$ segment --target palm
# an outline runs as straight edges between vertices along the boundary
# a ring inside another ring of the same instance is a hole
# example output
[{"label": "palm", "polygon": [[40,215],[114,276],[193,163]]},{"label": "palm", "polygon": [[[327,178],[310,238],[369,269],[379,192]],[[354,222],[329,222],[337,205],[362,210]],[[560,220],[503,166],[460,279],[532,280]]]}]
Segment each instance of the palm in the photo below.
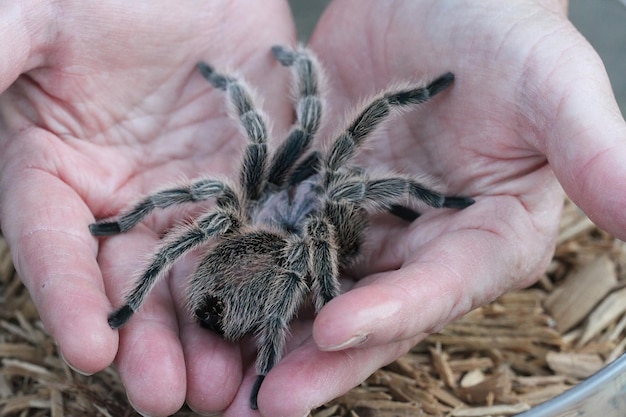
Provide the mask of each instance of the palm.
[{"label": "palm", "polygon": [[[501,33],[514,39],[516,32],[505,29],[527,17],[518,10],[511,13],[517,18],[490,21],[489,8],[451,5],[449,10],[447,3],[413,2],[400,9],[385,3],[372,3],[356,12],[350,1],[332,7],[313,38],[313,48],[328,65],[333,89],[332,114],[340,113],[355,100],[394,81],[435,76],[450,69],[458,76],[450,91],[421,110],[388,127],[384,137],[371,143],[364,156],[368,165],[383,165],[404,171],[432,173],[445,180],[453,192],[478,196],[478,205],[451,218],[437,213],[422,219],[398,239],[398,229],[386,227],[379,238],[386,240],[376,261],[382,261],[385,266],[371,265],[376,270],[385,270],[415,261],[420,247],[426,242],[438,246],[434,238],[458,231],[494,232],[504,242],[513,241],[513,234],[522,235],[537,251],[516,251],[525,269],[509,270],[506,277],[527,278],[514,284],[520,286],[534,278],[547,259],[555,230],[561,195],[544,156],[537,146],[545,120],[538,120],[535,116],[552,105],[537,91],[544,79],[529,77],[529,71],[536,71],[538,76],[549,75],[558,62],[549,60],[540,67],[532,67],[532,60],[538,58],[527,51],[514,53],[498,46],[506,41],[496,35]],[[332,19],[342,17],[342,6],[351,11],[351,19],[363,22],[363,27],[349,32],[342,31],[342,26]],[[487,300],[482,298],[470,302],[467,307]],[[356,52],[347,58],[344,52],[347,48]],[[454,247],[463,252],[462,244],[460,239]],[[496,296],[502,289],[498,286],[490,296]],[[375,20],[368,20],[367,16],[386,16]],[[521,234],[530,224],[533,231]],[[481,13],[480,19],[473,19],[473,13]]]}]

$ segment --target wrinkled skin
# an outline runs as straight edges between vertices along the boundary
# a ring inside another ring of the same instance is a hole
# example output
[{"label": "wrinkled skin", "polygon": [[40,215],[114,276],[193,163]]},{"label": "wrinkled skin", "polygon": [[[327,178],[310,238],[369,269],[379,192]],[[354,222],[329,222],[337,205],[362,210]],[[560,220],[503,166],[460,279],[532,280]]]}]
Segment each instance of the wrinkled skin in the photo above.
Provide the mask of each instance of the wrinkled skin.
[{"label": "wrinkled skin", "polygon": [[[249,341],[233,345],[198,327],[185,310],[184,277],[192,266],[191,258],[179,262],[169,278],[158,285],[135,317],[119,332],[109,329],[106,319],[164,230],[183,215],[180,211],[158,213],[128,234],[98,241],[89,234],[88,223],[116,213],[141,194],[178,179],[206,174],[234,174],[243,138],[224,110],[222,94],[213,91],[195,70],[196,61],[205,60],[220,68],[238,68],[264,99],[264,108],[273,120],[274,138],[283,138],[291,117],[286,70],[274,62],[268,49],[274,44],[294,45],[295,33],[287,4],[280,0],[191,2],[164,0],[127,3],[111,0],[94,3],[35,0],[0,4],[0,97],[0,223],[19,272],[66,361],[82,373],[94,373],[115,362],[134,406],[144,415],[171,415],[185,402],[201,413],[224,411],[224,416],[299,416],[355,386],[376,369],[406,352],[413,344],[456,317],[510,290],[531,284],[545,268],[552,253],[562,199],[561,186],[600,226],[626,239],[625,195],[621,186],[626,175],[626,130],[598,56],[566,19],[563,2],[522,0],[484,2],[435,0],[411,1],[335,0],[322,18],[310,43],[328,72],[327,114],[344,114],[364,97],[395,81],[434,77],[448,70],[457,74],[454,86],[420,109],[392,123],[362,155],[360,162],[410,172],[427,172],[443,178],[451,192],[475,196],[477,203],[464,211],[431,211],[409,226],[393,219],[377,219],[371,230],[364,263],[345,282],[352,290],[330,302],[314,320],[305,316],[295,322],[287,354],[266,378],[259,394],[259,412],[248,409],[248,397],[254,377],[254,345]],[[329,119],[324,135],[332,134],[340,121]]]}]

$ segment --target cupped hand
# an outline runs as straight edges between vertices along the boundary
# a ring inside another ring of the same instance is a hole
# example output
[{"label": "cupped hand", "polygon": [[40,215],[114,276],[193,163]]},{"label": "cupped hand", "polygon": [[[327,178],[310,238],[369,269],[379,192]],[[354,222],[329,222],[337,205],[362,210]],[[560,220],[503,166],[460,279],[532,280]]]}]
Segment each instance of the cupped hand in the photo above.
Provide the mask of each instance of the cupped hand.
[{"label": "cupped hand", "polygon": [[[604,69],[597,55],[567,19],[563,2],[525,0],[501,2],[335,0],[327,10],[314,33],[310,45],[327,69],[330,114],[343,114],[362,99],[394,82],[429,79],[451,70],[456,76],[453,86],[420,108],[390,122],[378,137],[369,142],[361,156],[362,164],[413,173],[427,172],[445,180],[451,193],[474,196],[476,204],[459,212],[429,211],[409,226],[380,218],[371,230],[362,265],[353,272],[358,279],[351,290],[330,302],[319,314],[313,326],[313,338],[294,350],[268,375],[260,392],[259,405],[271,415],[296,417],[355,386],[377,368],[395,359],[419,340],[464,313],[510,290],[527,286],[540,277],[552,255],[563,198],[562,188],[600,225],[620,237],[626,237],[625,192],[620,188],[626,175],[626,126],[616,104]],[[287,391],[281,403],[276,400]]]},{"label": "cupped hand", "polygon": [[155,246],[159,233],[178,219],[171,211],[126,235],[98,242],[89,232],[88,225],[96,219],[114,215],[141,195],[174,181],[209,174],[234,174],[243,141],[236,126],[227,115],[222,94],[213,90],[195,67],[202,60],[223,68],[237,68],[266,97],[279,97],[263,104],[272,117],[276,131],[283,131],[291,113],[283,68],[275,62],[269,50],[273,44],[294,44],[295,32],[286,1],[154,1],[124,2],[110,0],[93,3],[66,1],[7,2],[0,6],[0,91],[6,90],[0,97],[0,219],[3,233],[10,246],[17,270],[31,293],[46,328],[56,340],[67,363],[83,373],[94,373],[115,360],[132,404],[145,415],[168,415],[180,408],[185,399],[201,412],[225,409],[233,399],[242,381],[242,362],[240,350],[192,324],[183,307],[182,283],[159,285],[136,319],[118,333],[107,325],[107,314],[120,304],[123,295]]}]

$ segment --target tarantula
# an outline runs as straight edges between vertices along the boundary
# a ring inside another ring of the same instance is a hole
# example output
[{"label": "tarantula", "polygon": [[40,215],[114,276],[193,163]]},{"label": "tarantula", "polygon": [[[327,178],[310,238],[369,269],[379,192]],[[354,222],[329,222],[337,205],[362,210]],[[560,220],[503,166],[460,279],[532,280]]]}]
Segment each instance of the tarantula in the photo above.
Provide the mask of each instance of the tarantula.
[{"label": "tarantula", "polygon": [[190,250],[206,244],[208,252],[190,278],[189,307],[201,325],[222,334],[227,340],[238,340],[251,333],[256,336],[257,349],[256,370],[258,376],[250,396],[250,407],[257,409],[257,395],[264,377],[280,360],[288,331],[288,325],[310,294],[317,311],[339,294],[338,274],[341,269],[349,266],[359,253],[367,226],[367,214],[386,211],[411,222],[420,214],[415,210],[424,204],[436,208],[464,208],[474,203],[471,198],[446,196],[430,188],[430,181],[420,177],[390,173],[371,173],[350,161],[375,128],[389,117],[395,109],[425,102],[448,87],[455,77],[447,72],[426,85],[416,85],[403,89],[386,91],[370,101],[324,151],[310,150],[313,138],[321,125],[320,66],[310,51],[276,46],[272,48],[273,56],[284,66],[292,68],[296,98],[295,123],[284,142],[272,153],[267,152],[268,123],[255,102],[249,87],[236,77],[220,73],[205,63],[198,64],[199,71],[213,87],[225,91],[232,109],[248,139],[237,184],[212,178],[202,178],[149,195],[114,220],[99,221],[89,226],[94,236],[105,236],[129,231],[155,209],[214,199],[214,207],[188,225],[172,228],[125,300],[125,304],[110,314],[108,321],[112,328],[119,328],[129,320],[158,280],[165,276],[175,261]]}]

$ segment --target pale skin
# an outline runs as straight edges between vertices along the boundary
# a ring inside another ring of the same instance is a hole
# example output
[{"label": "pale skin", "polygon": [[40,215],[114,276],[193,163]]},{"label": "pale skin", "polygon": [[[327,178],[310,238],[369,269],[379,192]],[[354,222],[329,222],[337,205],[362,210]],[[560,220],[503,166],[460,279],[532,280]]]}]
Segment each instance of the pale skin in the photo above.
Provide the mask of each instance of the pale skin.
[{"label": "pale skin", "polygon": [[[155,246],[160,233],[182,216],[181,212],[159,213],[127,234],[103,240],[92,238],[87,227],[94,219],[116,214],[137,196],[185,176],[237,173],[236,159],[243,139],[224,111],[223,96],[213,90],[194,69],[200,59],[223,68],[238,68],[264,99],[264,109],[272,117],[274,138],[281,139],[291,120],[286,71],[273,61],[269,49],[273,44],[295,45],[295,32],[286,1],[144,2],[47,2],[42,0],[0,5],[0,91],[7,90],[0,98],[0,222],[18,271],[68,364],[84,373],[94,373],[115,362],[134,406],[145,415],[162,416],[174,413],[185,402],[201,413],[222,412],[226,416],[300,416],[362,382],[372,371],[405,353],[412,345],[451,320],[509,290],[526,286],[537,280],[551,257],[563,195],[560,187],[599,225],[622,239],[626,238],[626,195],[622,186],[626,177],[626,125],[616,104],[600,59],[566,19],[564,2],[520,0],[504,2],[335,0],[322,18],[309,44],[328,72],[327,113],[343,114],[363,98],[393,82],[433,77],[450,70],[457,76],[454,85],[421,109],[392,124],[362,155],[361,162],[406,172],[427,172],[443,178],[452,192],[476,197],[476,205],[462,211],[430,213],[409,226],[396,220],[378,220],[370,231],[365,262],[345,279],[351,290],[329,303],[316,318],[302,317],[293,324],[293,335],[283,360],[268,374],[259,393],[259,411],[249,410],[248,397],[254,377],[254,347],[249,341],[233,345],[198,327],[185,311],[184,277],[192,266],[191,259],[179,262],[168,279],[160,283],[130,322],[118,332],[110,329],[105,318],[120,303],[129,280]],[[339,121],[326,119],[334,129]]]}]

